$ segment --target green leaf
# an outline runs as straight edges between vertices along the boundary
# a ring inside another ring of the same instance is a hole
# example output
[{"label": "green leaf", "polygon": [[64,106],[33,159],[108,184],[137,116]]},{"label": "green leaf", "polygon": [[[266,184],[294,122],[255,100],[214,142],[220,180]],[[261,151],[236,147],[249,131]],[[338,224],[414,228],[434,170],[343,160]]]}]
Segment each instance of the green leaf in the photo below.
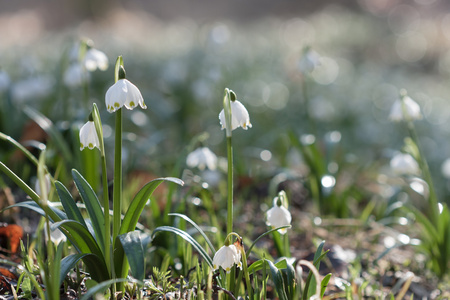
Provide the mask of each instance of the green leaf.
[{"label": "green leaf", "polygon": [[135,278],[142,281],[145,275],[144,252],[142,243],[139,231],[133,231],[118,236],[128,260],[130,268],[132,273]]},{"label": "green leaf", "polygon": [[[21,207],[25,208],[30,209],[40,214],[41,216],[46,217],[47,215],[43,208],[40,207],[36,202],[32,201],[23,201],[25,202],[20,202],[13,205],[9,206],[2,210],[0,212],[15,207]],[[66,214],[62,211],[56,208],[51,205],[49,205],[48,208],[49,211],[53,212],[53,214],[60,219],[55,221],[57,221],[67,219],[67,218]],[[49,220],[52,222],[55,222],[52,217],[49,216]],[[49,202],[49,204],[53,203]]]},{"label": "green leaf", "polygon": [[77,170],[73,169],[72,172],[73,178],[76,186],[82,199],[86,206],[87,211],[90,217],[91,222],[95,233],[96,239],[99,243],[100,249],[104,249],[104,239],[105,221],[103,211],[99,201],[95,193],[91,187],[85,179],[81,175]]},{"label": "green leaf", "polygon": [[91,288],[79,299],[82,300],[88,300],[92,298],[95,294],[100,293],[104,293],[104,292],[107,288],[113,284],[121,282],[125,282],[136,283],[140,285],[142,285],[145,283],[135,280],[127,279],[123,278],[119,278],[117,279],[112,279],[104,281],[96,285],[92,288]]},{"label": "green leaf", "polygon": [[154,191],[163,181],[169,181],[183,186],[184,182],[178,178],[168,177],[166,178],[161,178],[153,180],[146,184],[136,195],[130,204],[128,209],[123,219],[119,234],[123,234],[135,230],[137,224],[140,216],[148,200]]},{"label": "green leaf", "polygon": [[61,182],[57,181],[54,183],[60,200],[62,205],[63,206],[68,218],[79,222],[87,228],[87,226],[82,215],[73,198],[66,188]]},{"label": "green leaf", "polygon": [[320,292],[321,298],[323,297],[326,290],[328,284],[331,278],[332,274],[333,273],[330,273],[328,274],[322,279],[321,284],[321,294]]},{"label": "green leaf", "polygon": [[268,260],[264,260],[269,266],[271,275],[275,286],[279,299],[283,300],[287,300],[288,299],[286,294],[285,291],[283,277],[281,273],[278,269],[272,262]]},{"label": "green leaf", "polygon": [[97,281],[101,282],[101,281],[109,279],[109,274],[102,251],[89,230],[80,223],[72,220],[64,220],[56,223],[51,226],[52,231],[56,228],[61,228],[61,230],[71,242],[80,254],[92,254],[95,256],[87,256],[83,257],[83,261],[84,261],[92,278]]},{"label": "green leaf", "polygon": [[79,260],[85,257],[94,254],[86,253],[80,253],[76,254],[72,254],[65,257],[61,260],[61,264],[60,266],[61,270],[60,275],[59,284],[60,286],[63,282],[65,278],[72,268],[76,265]]},{"label": "green leaf", "polygon": [[168,226],[162,226],[155,229],[152,234],[152,240],[156,234],[156,233],[161,232],[170,232],[174,233],[178,235],[191,244],[197,252],[201,255],[211,268],[213,268],[212,260],[211,258],[199,243],[194,239],[187,233],[186,232],[174,227]]},{"label": "green leaf", "polygon": [[211,250],[215,253],[216,251],[214,247],[209,239],[206,235],[204,231],[192,220],[188,217],[186,215],[177,213],[172,213],[168,215],[170,216],[174,216],[182,218],[191,224],[203,237],[206,241]]}]

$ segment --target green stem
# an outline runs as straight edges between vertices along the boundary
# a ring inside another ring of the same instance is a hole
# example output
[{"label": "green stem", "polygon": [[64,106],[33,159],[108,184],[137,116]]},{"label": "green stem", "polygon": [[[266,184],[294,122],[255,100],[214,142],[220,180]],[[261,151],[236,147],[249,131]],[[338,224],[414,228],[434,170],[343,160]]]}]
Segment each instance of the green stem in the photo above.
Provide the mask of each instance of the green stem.
[{"label": "green stem", "polygon": [[284,256],[289,257],[291,257],[290,252],[290,245],[287,231],[283,236],[284,242]]},{"label": "green stem", "polygon": [[113,262],[111,259],[111,252],[110,248],[111,238],[111,233],[109,207],[109,202],[108,183],[106,165],[106,158],[103,152],[101,156],[102,162],[102,168],[103,190],[103,206],[104,210],[105,230],[105,252],[104,250],[105,256],[105,260],[107,263],[108,271],[111,273]]},{"label": "green stem", "polygon": [[122,110],[121,108],[116,112],[115,131],[115,147],[114,170],[114,175],[113,198],[113,243],[119,232],[121,223],[121,209],[122,187],[122,124]]},{"label": "green stem", "polygon": [[228,168],[228,190],[227,211],[227,233],[229,233],[233,232],[233,159],[232,140],[231,136],[227,136],[227,146]]}]

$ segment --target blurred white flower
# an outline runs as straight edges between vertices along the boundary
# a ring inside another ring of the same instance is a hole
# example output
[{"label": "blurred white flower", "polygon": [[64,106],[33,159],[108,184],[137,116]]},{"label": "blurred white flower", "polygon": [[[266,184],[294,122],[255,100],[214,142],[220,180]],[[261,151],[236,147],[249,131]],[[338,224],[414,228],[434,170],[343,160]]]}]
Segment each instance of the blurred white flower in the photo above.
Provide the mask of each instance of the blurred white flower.
[{"label": "blurred white flower", "polygon": [[63,76],[63,80],[66,86],[70,87],[72,88],[81,86],[83,84],[89,80],[90,76],[88,72],[84,69],[82,65],[77,62],[76,63],[72,63],[65,71]]},{"label": "blurred white flower", "polygon": [[[235,130],[236,128],[241,127],[246,130],[252,127],[252,125],[250,122],[249,114],[247,110],[243,104],[239,101],[237,100],[233,100],[235,101],[230,101],[231,103],[231,130]],[[223,108],[219,115],[219,118],[222,129],[226,129],[225,115],[224,110]]]},{"label": "blurred white flower", "polygon": [[19,101],[36,100],[40,98],[43,98],[50,94],[54,86],[54,79],[50,77],[41,76],[37,77],[30,77],[17,82],[13,84],[11,92],[13,100]]},{"label": "blurred white flower", "polygon": [[[51,230],[50,234],[50,238],[52,242],[56,245],[57,245],[61,242],[66,242],[67,238],[59,229],[54,229],[56,230]],[[48,235],[47,226],[44,226],[44,230],[45,236],[46,241],[48,241]]]},{"label": "blurred white flower", "polygon": [[0,71],[0,92],[7,90],[10,85],[10,78],[8,74],[4,71]]},{"label": "blurred white flower", "polygon": [[406,95],[402,95],[401,98],[396,100],[393,105],[390,112],[389,116],[389,120],[398,122],[403,120],[408,121],[418,120],[422,119],[422,115],[420,107],[416,102]]},{"label": "blurred white flower", "polygon": [[139,105],[144,109],[148,108],[147,107],[144,102],[142,95],[138,88],[136,86],[126,79],[120,79],[113,85],[107,90],[105,98],[106,105],[107,109],[110,113],[114,112],[124,106],[128,109],[132,109]]},{"label": "blurred white flower", "polygon": [[[48,174],[46,174],[44,178],[44,182],[46,190],[47,196],[47,198],[50,191],[51,187],[51,182],[50,175]],[[41,190],[41,188],[39,180],[36,180],[35,185],[35,191],[38,195],[42,197],[43,196]]]},{"label": "blurred white flower", "polygon": [[316,52],[310,48],[309,47],[305,49],[304,48],[303,54],[298,64],[298,67],[300,71],[304,74],[311,73],[316,67],[320,65],[320,55]]},{"label": "blurred white flower", "polygon": [[[267,220],[266,224],[270,227],[275,228],[283,226],[290,225],[292,220],[291,213],[284,205],[288,204],[282,202],[286,200],[284,191],[281,191],[278,196],[274,198],[273,207],[267,211],[266,216]],[[287,232],[287,228],[277,230],[280,234],[284,234]]]},{"label": "blurred white flower", "polygon": [[398,174],[411,175],[415,175],[420,173],[420,169],[418,164],[416,160],[409,154],[403,153],[398,153],[392,158],[390,162],[390,166],[393,171]]},{"label": "blurred white flower", "polygon": [[84,65],[88,71],[94,71],[98,68],[99,70],[103,71],[107,70],[109,61],[105,53],[96,49],[91,47],[87,50],[83,61]]},{"label": "blurred white flower", "polygon": [[230,271],[234,264],[235,264],[240,268],[242,268],[241,260],[241,256],[240,252],[234,244],[226,246],[226,245],[221,247],[215,254],[213,260],[213,266],[214,270],[219,269],[217,268],[222,267],[228,274]]},{"label": "blurred white flower", "polygon": [[204,171],[205,167],[209,169],[210,170],[215,170],[217,166],[217,156],[207,147],[201,147],[188,154],[186,161],[187,166],[191,168],[197,167],[199,169]]},{"label": "blurred white flower", "polygon": [[80,130],[79,137],[80,135],[80,150],[82,150],[86,147],[87,147],[91,150],[95,148],[96,146],[100,151],[100,145],[98,135],[93,121],[89,121],[85,124],[84,124]]}]

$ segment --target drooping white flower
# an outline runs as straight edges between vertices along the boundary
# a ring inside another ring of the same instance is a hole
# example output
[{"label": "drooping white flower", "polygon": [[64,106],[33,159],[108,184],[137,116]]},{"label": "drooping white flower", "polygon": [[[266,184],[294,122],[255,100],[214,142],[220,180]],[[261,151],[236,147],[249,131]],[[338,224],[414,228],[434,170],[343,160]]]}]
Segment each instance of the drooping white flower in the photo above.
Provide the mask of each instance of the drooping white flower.
[{"label": "drooping white flower", "polygon": [[[67,241],[67,237],[62,233],[60,229],[51,230],[50,228],[50,238],[52,242],[56,245],[57,245],[62,242],[66,242]],[[44,226],[44,232],[46,241],[48,241],[48,233],[47,226]]]},{"label": "drooping white flower", "polygon": [[88,71],[95,71],[97,68],[102,71],[105,71],[108,67],[109,60],[105,53],[92,47],[87,50],[83,61],[84,65]]},{"label": "drooping white flower", "polygon": [[422,119],[422,115],[420,107],[416,102],[406,95],[402,95],[401,98],[396,100],[390,110],[389,119],[396,122],[403,121],[409,121],[418,120]]},{"label": "drooping white flower", "polygon": [[77,62],[76,63],[72,63],[65,71],[63,77],[63,81],[65,85],[72,88],[81,86],[83,84],[88,81],[90,77],[89,73],[85,70],[84,69],[82,65]]},{"label": "drooping white flower", "polygon": [[[246,130],[252,127],[252,125],[250,122],[249,114],[247,110],[243,104],[239,101],[237,100],[233,100],[235,101],[230,101],[231,109],[231,130],[235,130],[236,128],[241,127]],[[219,118],[222,129],[226,129],[225,113],[223,108],[219,115]]]},{"label": "drooping white flower", "polygon": [[98,135],[93,121],[89,121],[85,124],[84,124],[80,130],[80,150],[82,150],[86,147],[87,147],[91,150],[95,148],[96,146],[100,151],[100,145]]},{"label": "drooping white flower", "polygon": [[213,267],[215,270],[221,267],[228,273],[230,272],[234,264],[235,264],[240,268],[242,268],[241,258],[241,254],[237,248],[234,244],[233,244],[226,246],[227,245],[222,246],[215,254],[213,260]]},{"label": "drooping white flower", "polygon": [[409,154],[405,153],[398,153],[392,158],[390,162],[390,166],[394,172],[398,174],[411,175],[415,175],[420,173],[420,169],[418,164],[416,160]]},{"label": "drooping white flower", "polygon": [[188,154],[186,161],[187,166],[191,168],[197,167],[199,169],[204,171],[205,167],[209,169],[210,170],[215,170],[217,166],[217,156],[207,147],[201,147]]},{"label": "drooping white flower", "polygon": [[[273,207],[267,211],[266,216],[267,220],[266,224],[274,228],[290,225],[292,220],[291,214],[287,208],[281,203],[286,199],[282,198],[286,196],[283,190],[279,195],[280,196],[275,197],[273,203]],[[277,230],[280,234],[284,234],[287,232],[287,228]]]},{"label": "drooping white flower", "polygon": [[114,112],[124,106],[128,109],[132,110],[134,108],[139,105],[144,109],[148,108],[147,107],[144,102],[144,100],[140,91],[136,86],[126,79],[120,79],[113,85],[107,90],[105,98],[106,105],[107,109],[110,113]]}]

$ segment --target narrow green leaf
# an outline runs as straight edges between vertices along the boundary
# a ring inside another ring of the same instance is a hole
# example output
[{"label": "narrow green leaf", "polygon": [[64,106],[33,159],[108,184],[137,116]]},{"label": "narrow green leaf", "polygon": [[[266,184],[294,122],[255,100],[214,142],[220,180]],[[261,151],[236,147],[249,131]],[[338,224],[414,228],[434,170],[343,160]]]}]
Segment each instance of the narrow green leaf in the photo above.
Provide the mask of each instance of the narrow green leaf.
[{"label": "narrow green leaf", "polygon": [[88,227],[87,226],[82,215],[73,198],[69,192],[66,188],[61,182],[57,181],[54,183],[60,200],[62,205],[63,206],[68,218],[79,222],[86,227]]},{"label": "narrow green leaf", "polygon": [[274,228],[262,234],[256,239],[255,240],[252,244],[248,249],[246,252],[247,257],[251,252],[251,251],[256,244],[261,238],[270,233],[280,229],[286,228],[290,228],[292,226],[290,225],[284,225],[286,226],[282,226]]},{"label": "narrow green leaf", "polygon": [[119,234],[123,234],[135,230],[137,224],[140,216],[148,200],[154,191],[163,181],[167,181],[182,185],[185,183],[180,179],[171,177],[166,178],[161,178],[153,180],[146,184],[136,195],[132,201],[123,219]]},{"label": "narrow green leaf", "polygon": [[214,247],[209,239],[206,235],[204,231],[192,220],[188,217],[186,215],[177,213],[172,213],[168,215],[171,216],[176,216],[182,218],[191,224],[202,236],[206,241],[211,250],[215,253],[216,251]]},{"label": "narrow green leaf", "polygon": [[105,221],[102,208],[98,199],[95,193],[91,187],[88,183],[77,170],[73,169],[72,172],[73,178],[76,186],[82,199],[86,206],[87,211],[89,215],[92,225],[94,229],[96,239],[99,243],[100,249],[104,249],[104,239]]},{"label": "narrow green leaf", "polygon": [[281,273],[278,269],[271,261],[267,260],[264,261],[269,265],[270,271],[279,299],[284,300],[288,300],[285,290],[283,278]]},{"label": "narrow green leaf", "polygon": [[65,257],[61,260],[60,268],[61,268],[60,276],[59,280],[59,284],[60,286],[63,282],[65,278],[72,268],[76,265],[78,261],[86,256],[90,255],[94,255],[93,254],[87,253],[80,253],[76,254],[72,254]]},{"label": "narrow green leaf", "polygon": [[112,279],[104,281],[96,285],[92,288],[91,288],[79,299],[82,300],[88,300],[92,298],[95,294],[100,293],[104,293],[104,292],[107,288],[113,284],[123,282],[127,282],[136,283],[140,285],[142,285],[145,283],[135,280],[127,279],[123,278],[119,278],[117,279]]},{"label": "narrow green leaf", "polygon": [[143,280],[145,275],[144,252],[142,243],[139,231],[133,231],[118,236],[128,260],[130,268],[132,273],[135,278],[141,281]]},{"label": "narrow green leaf", "polygon": [[52,231],[56,228],[61,228],[61,230],[71,242],[80,254],[92,254],[95,256],[84,256],[83,259],[93,279],[99,282],[110,278],[109,274],[102,251],[89,230],[80,223],[72,220],[64,220],[56,223],[51,226]]},{"label": "narrow green leaf", "polygon": [[[0,211],[1,212],[8,209],[15,207],[21,207],[25,208],[30,209],[40,214],[41,216],[46,217],[46,212],[35,202],[33,201],[23,201],[25,202],[20,202],[13,205],[7,207]],[[57,221],[67,219],[67,215],[62,211],[56,208],[49,204],[48,209],[50,211],[54,213],[52,214],[56,217]],[[49,217],[51,222],[55,222],[54,218],[50,217]],[[51,202],[48,203],[51,204]]]},{"label": "narrow green leaf", "polygon": [[178,235],[191,244],[197,252],[201,255],[211,268],[213,268],[212,260],[211,258],[199,243],[194,239],[187,233],[186,232],[174,227],[166,226],[162,226],[155,229],[152,234],[152,238],[159,232],[170,232],[174,233]]},{"label": "narrow green leaf", "polygon": [[327,274],[322,280],[321,283],[321,294],[320,292],[321,297],[323,297],[327,287],[332,275],[332,273]]}]

